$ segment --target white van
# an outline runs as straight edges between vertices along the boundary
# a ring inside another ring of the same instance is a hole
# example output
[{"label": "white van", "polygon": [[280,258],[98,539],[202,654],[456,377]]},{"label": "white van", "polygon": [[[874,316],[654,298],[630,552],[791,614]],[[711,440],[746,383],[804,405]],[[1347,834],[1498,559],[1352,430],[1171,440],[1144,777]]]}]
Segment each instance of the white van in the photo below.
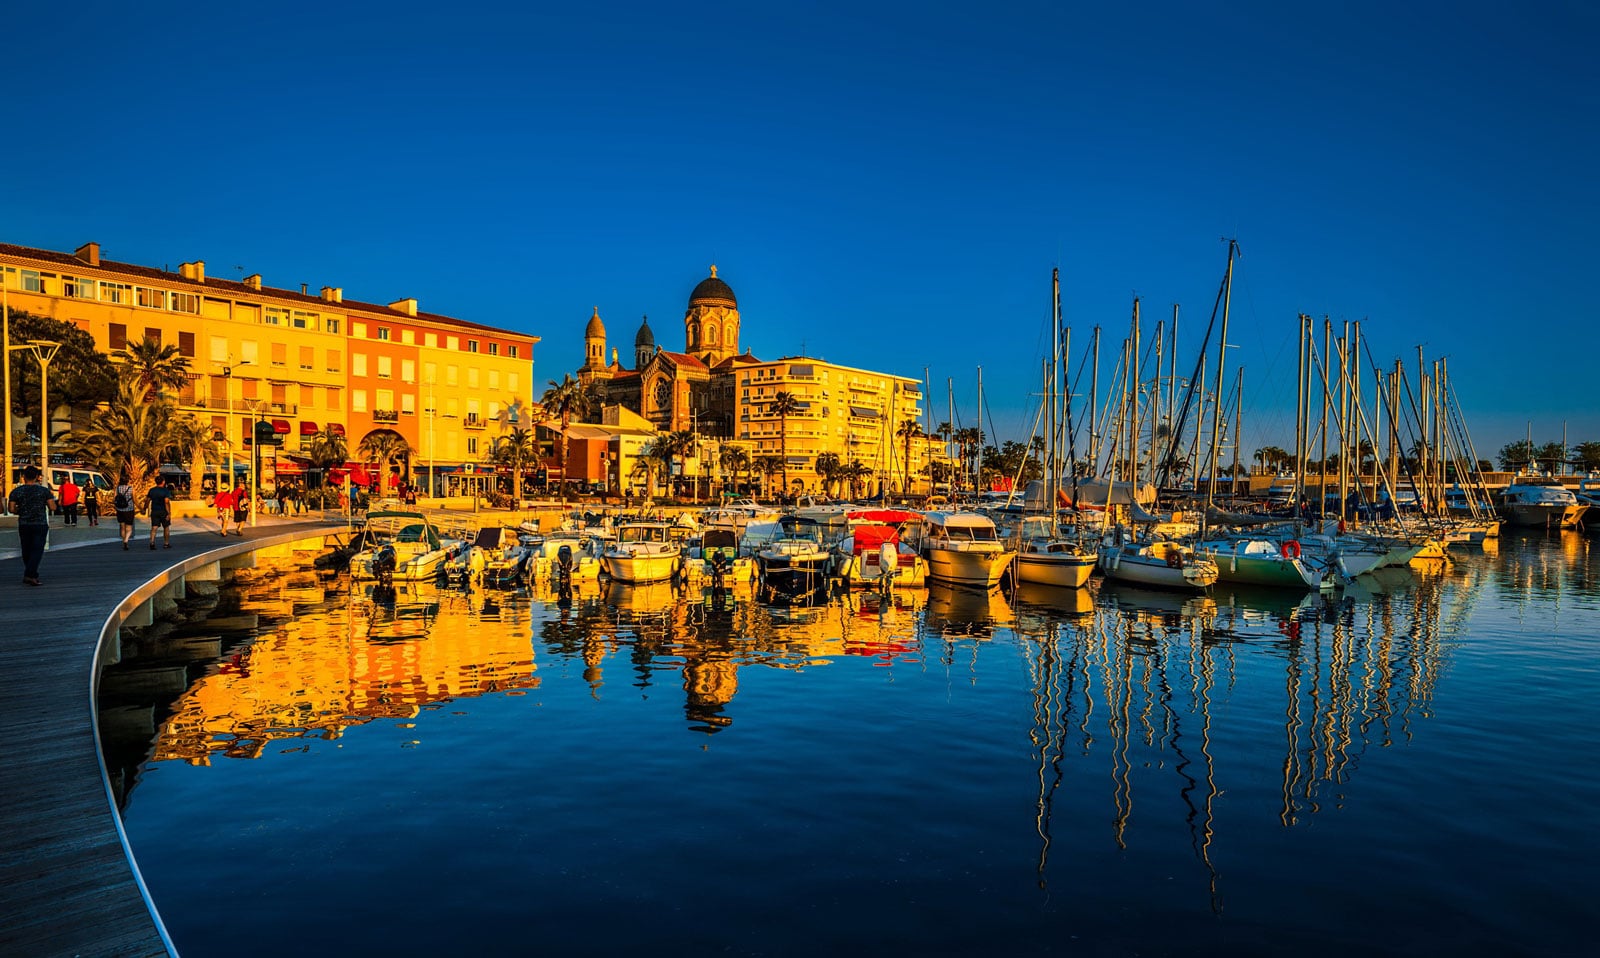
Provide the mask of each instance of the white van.
[{"label": "white van", "polygon": [[73,482],[81,488],[86,488],[92,483],[104,493],[112,492],[115,484],[99,471],[79,466],[52,466],[49,470],[49,484],[52,490],[58,490],[70,474]]}]

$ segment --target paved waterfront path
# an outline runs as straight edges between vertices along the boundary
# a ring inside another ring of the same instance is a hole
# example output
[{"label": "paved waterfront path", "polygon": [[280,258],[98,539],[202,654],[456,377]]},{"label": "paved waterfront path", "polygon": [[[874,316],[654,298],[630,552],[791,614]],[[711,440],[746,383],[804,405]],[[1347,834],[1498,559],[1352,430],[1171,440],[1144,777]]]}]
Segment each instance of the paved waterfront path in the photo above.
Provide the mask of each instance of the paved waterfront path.
[{"label": "paved waterfront path", "polygon": [[[131,551],[122,551],[115,522],[64,528],[55,523],[40,570],[41,587],[23,586],[15,529],[9,517],[0,526],[0,956],[163,955],[169,953],[125,853],[100,765],[94,732],[91,670],[103,625],[123,599],[170,567],[209,552],[236,553],[249,542],[299,531],[313,533],[329,529],[326,524],[266,518],[242,537],[216,535],[215,522],[184,518],[175,523],[171,549],[148,550],[148,527],[141,519]],[[193,901],[168,907],[206,907]]]}]

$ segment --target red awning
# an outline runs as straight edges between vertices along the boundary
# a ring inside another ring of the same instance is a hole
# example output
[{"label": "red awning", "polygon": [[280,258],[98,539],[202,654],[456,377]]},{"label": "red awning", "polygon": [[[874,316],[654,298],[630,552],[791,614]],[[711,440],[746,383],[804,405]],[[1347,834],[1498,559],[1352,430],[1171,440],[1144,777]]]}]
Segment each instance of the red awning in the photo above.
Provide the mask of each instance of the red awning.
[{"label": "red awning", "polygon": [[291,427],[288,421],[280,419],[274,419],[272,422],[274,433],[280,435],[285,435],[291,433]]},{"label": "red awning", "polygon": [[315,435],[320,431],[319,427],[315,422],[307,421],[301,421],[300,424],[299,434],[302,436]]},{"label": "red awning", "polygon": [[294,475],[302,475],[305,471],[304,465],[300,462],[288,457],[282,457],[277,460],[274,467],[277,475],[283,476]]},{"label": "red awning", "polygon": [[327,428],[327,431],[332,435],[341,437],[345,436],[345,429],[344,425],[336,423],[330,423]]}]

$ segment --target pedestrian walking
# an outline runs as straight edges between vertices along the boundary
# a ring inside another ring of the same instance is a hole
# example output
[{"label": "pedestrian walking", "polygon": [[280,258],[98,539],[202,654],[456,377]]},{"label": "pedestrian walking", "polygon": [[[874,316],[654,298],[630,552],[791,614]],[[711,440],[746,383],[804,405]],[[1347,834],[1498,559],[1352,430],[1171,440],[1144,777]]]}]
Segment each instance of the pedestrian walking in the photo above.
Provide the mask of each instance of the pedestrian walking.
[{"label": "pedestrian walking", "polygon": [[69,472],[59,488],[57,496],[59,500],[64,526],[76,526],[82,489],[72,479]]},{"label": "pedestrian walking", "polygon": [[20,549],[24,565],[23,584],[40,586],[39,567],[48,537],[50,510],[56,505],[56,498],[48,488],[40,484],[40,469],[30,464],[22,470],[23,483],[12,488],[9,497],[10,510],[16,514]]},{"label": "pedestrian walking", "polygon": [[219,535],[226,536],[228,524],[232,516],[234,501],[234,494],[229,488],[222,488],[215,494],[213,502],[219,523]]},{"label": "pedestrian walking", "polygon": [[116,515],[123,551],[129,550],[129,542],[134,532],[135,514],[136,504],[128,473],[123,471],[115,488],[111,507]]},{"label": "pedestrian walking", "polygon": [[249,518],[251,498],[250,490],[245,486],[240,485],[235,488],[233,499],[233,516],[236,534],[242,537],[245,522]]},{"label": "pedestrian walking", "polygon": [[92,479],[83,491],[83,505],[84,513],[91,527],[98,526],[100,510],[99,486]]},{"label": "pedestrian walking", "polygon": [[148,499],[149,503],[150,531],[149,546],[152,551],[156,549],[156,529],[161,528],[164,547],[170,549],[171,502],[176,492],[169,486],[167,477],[163,475],[157,477],[157,485],[151,489]]}]

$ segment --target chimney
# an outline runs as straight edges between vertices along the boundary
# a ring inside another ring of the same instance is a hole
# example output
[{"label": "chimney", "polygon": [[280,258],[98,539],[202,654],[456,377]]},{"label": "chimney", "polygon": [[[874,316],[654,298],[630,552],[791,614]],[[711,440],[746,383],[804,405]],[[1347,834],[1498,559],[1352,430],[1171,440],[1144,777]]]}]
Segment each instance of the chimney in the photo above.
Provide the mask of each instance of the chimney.
[{"label": "chimney", "polygon": [[89,242],[79,247],[74,253],[75,257],[83,261],[89,266],[96,267],[100,266],[100,245],[95,242]]},{"label": "chimney", "polygon": [[242,281],[244,285],[254,290],[258,291],[262,288],[261,274],[258,273],[245,277]]},{"label": "chimney", "polygon": [[204,282],[204,261],[196,261],[192,263],[186,262],[180,264],[180,275],[184,278],[200,283]]},{"label": "chimney", "polygon": [[413,318],[417,316],[418,308],[418,301],[414,298],[406,298],[390,303],[388,308],[404,313]]},{"label": "chimney", "polygon": [[327,286],[321,287],[320,298],[325,301],[334,303],[338,303],[342,302],[342,288]]}]

